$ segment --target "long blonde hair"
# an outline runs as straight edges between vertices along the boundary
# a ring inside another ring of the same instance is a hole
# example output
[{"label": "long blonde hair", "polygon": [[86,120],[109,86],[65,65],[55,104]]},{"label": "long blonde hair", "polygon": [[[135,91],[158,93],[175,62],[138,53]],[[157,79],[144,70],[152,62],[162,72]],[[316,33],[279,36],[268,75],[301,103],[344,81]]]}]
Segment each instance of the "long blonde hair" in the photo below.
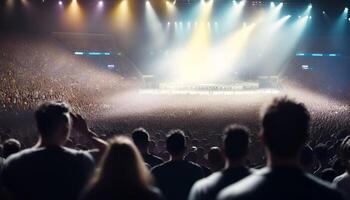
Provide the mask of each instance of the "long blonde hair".
[{"label": "long blonde hair", "polygon": [[151,183],[151,176],[149,171],[146,166],[140,153],[135,145],[129,138],[122,136],[117,136],[109,141],[109,145],[101,160],[94,176],[90,185],[90,188],[94,187],[96,188],[101,186],[102,188],[115,190],[116,191],[119,189],[127,189],[129,190],[137,188],[142,189],[146,189]]}]

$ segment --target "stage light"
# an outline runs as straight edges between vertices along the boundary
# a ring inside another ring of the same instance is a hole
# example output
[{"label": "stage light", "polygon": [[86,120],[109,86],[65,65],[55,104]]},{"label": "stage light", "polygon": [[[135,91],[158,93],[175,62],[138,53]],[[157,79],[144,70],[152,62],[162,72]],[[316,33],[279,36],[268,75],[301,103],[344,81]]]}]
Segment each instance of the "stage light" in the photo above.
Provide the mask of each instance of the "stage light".
[{"label": "stage light", "polygon": [[159,45],[163,42],[164,36],[163,29],[162,31],[161,25],[160,27],[161,22],[156,13],[151,3],[147,0],[146,2],[145,9],[145,14],[146,24],[148,28],[152,37],[153,44],[155,45]]},{"label": "stage light", "polygon": [[309,4],[308,8],[311,9],[312,9],[313,5],[312,7],[312,4]]},{"label": "stage light", "polygon": [[167,12],[167,13],[171,19],[172,18],[175,16],[176,12],[176,0],[174,0],[171,4],[171,2],[167,0],[165,4]]},{"label": "stage light", "polygon": [[275,3],[273,2],[271,2],[270,5],[271,8],[274,8],[275,7]]},{"label": "stage light", "polygon": [[321,12],[325,15],[326,15],[326,12],[325,11]]},{"label": "stage light", "polygon": [[82,29],[84,26],[84,14],[83,10],[80,6],[78,2],[78,0],[72,0],[65,12],[64,17],[64,23],[73,29]]},{"label": "stage light", "polygon": [[101,7],[104,5],[104,2],[101,0],[98,2],[98,6]]},{"label": "stage light", "polygon": [[350,22],[350,18],[348,18],[349,23]]},{"label": "stage light", "polygon": [[291,15],[288,15],[284,17],[277,21],[272,27],[272,33],[277,30],[287,22],[291,17]]},{"label": "stage light", "polygon": [[63,2],[61,1],[59,1],[58,4],[58,5],[62,6],[60,5],[63,5]]},{"label": "stage light", "polygon": [[28,0],[21,0],[22,5],[27,6],[28,4]]}]

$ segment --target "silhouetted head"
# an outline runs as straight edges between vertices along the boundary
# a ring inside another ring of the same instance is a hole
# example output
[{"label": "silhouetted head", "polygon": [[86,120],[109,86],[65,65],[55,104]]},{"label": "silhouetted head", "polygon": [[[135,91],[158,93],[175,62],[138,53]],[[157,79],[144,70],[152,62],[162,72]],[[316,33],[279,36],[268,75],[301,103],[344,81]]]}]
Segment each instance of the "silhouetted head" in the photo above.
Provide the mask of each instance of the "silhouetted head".
[{"label": "silhouetted head", "polygon": [[61,145],[65,142],[68,137],[70,132],[71,126],[70,110],[71,110],[69,105],[63,102],[55,101],[51,101],[43,104],[39,106],[35,113],[35,117],[37,125],[38,130],[43,140],[48,139],[51,141],[56,141],[57,145]]},{"label": "silhouetted head", "polygon": [[262,123],[263,127],[262,134],[262,138],[265,145],[271,154],[273,156],[284,159],[287,159],[296,157],[300,151],[301,147],[303,147],[308,138],[308,132],[310,117],[310,115],[304,104],[296,102],[285,97],[275,98],[272,102],[266,109],[263,113],[262,118]]},{"label": "silhouetted head", "polygon": [[21,144],[18,140],[14,139],[9,139],[5,141],[3,145],[3,157],[6,158],[11,155],[20,151],[21,149]]},{"label": "silhouetted head", "polygon": [[148,148],[150,140],[149,137],[149,133],[143,128],[136,128],[132,133],[132,138],[135,144],[141,152],[142,153],[146,152]]},{"label": "silhouetted head", "polygon": [[232,161],[237,161],[241,160],[245,157],[247,156],[248,151],[249,139],[250,131],[247,127],[239,125],[231,125],[227,127],[226,127],[224,131],[224,153],[227,158],[228,159]]},{"label": "silhouetted head", "polygon": [[186,150],[186,144],[185,135],[183,131],[181,130],[171,130],[169,133],[168,137],[167,135],[166,146],[167,150],[173,157],[176,156],[183,156]]},{"label": "silhouetted head", "polygon": [[216,171],[218,171],[224,168],[225,166],[225,159],[223,155],[223,153],[219,147],[211,147],[208,153],[208,165],[211,170],[215,172]]}]

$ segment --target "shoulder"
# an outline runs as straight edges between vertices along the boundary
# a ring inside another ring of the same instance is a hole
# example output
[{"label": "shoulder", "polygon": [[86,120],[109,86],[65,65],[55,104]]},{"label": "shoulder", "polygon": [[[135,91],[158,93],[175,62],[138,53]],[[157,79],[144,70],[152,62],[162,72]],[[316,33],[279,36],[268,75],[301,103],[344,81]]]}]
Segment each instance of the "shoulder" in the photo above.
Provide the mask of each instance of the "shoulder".
[{"label": "shoulder", "polygon": [[264,176],[267,171],[266,169],[260,169],[262,170],[257,170],[253,173],[247,177],[238,182],[223,189],[218,195],[218,199],[220,200],[235,199],[239,199],[243,197],[243,198],[255,191],[261,184],[264,180]]},{"label": "shoulder", "polygon": [[350,182],[349,178],[350,180],[349,174],[346,172],[344,173],[343,174],[336,177],[333,182],[334,183],[336,184],[343,181],[344,180],[349,180]]},{"label": "shoulder", "polygon": [[152,173],[156,173],[165,169],[168,168],[169,165],[171,165],[170,161],[168,161],[163,163],[162,163],[152,168],[151,171]]},{"label": "shoulder", "polygon": [[202,167],[198,164],[194,163],[190,161],[185,161],[185,162],[188,166],[194,168],[192,169],[201,170],[202,172]]},{"label": "shoulder", "polygon": [[14,154],[13,154],[6,159],[5,158],[4,165],[6,166],[11,165],[13,164],[21,161],[32,156],[37,152],[41,151],[43,149],[39,149],[31,148],[29,149],[25,149],[21,151]]},{"label": "shoulder", "polygon": [[157,188],[153,186],[151,187],[149,187],[149,191],[151,195],[152,199],[162,199],[164,198],[161,191]]},{"label": "shoulder", "polygon": [[308,174],[306,174],[306,176],[313,184],[316,190],[319,194],[323,195],[323,194],[328,197],[332,199],[342,199],[342,197],[341,193],[337,190],[335,186],[330,184],[329,183],[322,180],[312,175]]},{"label": "shoulder", "polygon": [[199,180],[194,184],[194,187],[201,188],[207,187],[214,184],[218,182],[223,175],[222,172],[216,172],[207,177]]}]

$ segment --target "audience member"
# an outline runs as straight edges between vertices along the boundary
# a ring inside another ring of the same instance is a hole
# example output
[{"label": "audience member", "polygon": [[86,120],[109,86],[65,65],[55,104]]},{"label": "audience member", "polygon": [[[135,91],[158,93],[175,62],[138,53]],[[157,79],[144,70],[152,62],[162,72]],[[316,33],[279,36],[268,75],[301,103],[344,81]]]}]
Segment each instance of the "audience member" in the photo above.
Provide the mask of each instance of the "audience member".
[{"label": "audience member", "polygon": [[160,191],[151,186],[151,176],[145,165],[141,155],[136,146],[127,137],[116,137],[110,141],[110,144],[102,158],[98,168],[97,169],[94,177],[92,177],[90,185],[88,187],[86,194],[84,195],[83,200],[127,200],[156,200],[161,199]]},{"label": "audience member", "polygon": [[221,191],[218,197],[219,200],[223,200],[236,199],[243,200],[247,199],[252,200],[264,199],[274,200],[278,200],[282,199],[287,200],[307,200],[312,199],[323,200],[339,200],[343,199],[342,195],[331,186],[317,178],[304,172],[299,163],[299,154],[302,148],[305,144],[308,138],[308,131],[310,118],[310,114],[303,104],[297,103],[285,97],[280,98],[276,98],[267,108],[263,114],[262,119],[262,125],[261,138],[265,146],[268,162],[266,168],[260,171],[255,173],[239,182],[228,187]]},{"label": "audience member", "polygon": [[350,200],[350,178],[349,174],[350,170],[350,136],[347,136],[343,141],[340,147],[340,151],[341,157],[346,168],[346,172],[343,174],[335,178],[333,182],[337,188],[343,192],[347,200]]},{"label": "audience member", "polygon": [[81,116],[73,117],[70,106],[62,102],[48,102],[41,105],[35,113],[35,117],[40,136],[38,142],[33,148],[27,149],[15,154],[11,155],[5,162],[2,174],[2,181],[5,190],[12,199],[43,200],[51,199],[52,200],[74,200],[78,198],[86,182],[93,171],[94,163],[90,155],[86,153],[67,148],[63,146],[69,136],[72,125],[79,132],[87,135],[91,134]]},{"label": "audience member", "polygon": [[249,135],[250,131],[246,127],[237,125],[231,125],[224,130],[224,135],[225,137],[223,142],[224,150],[224,154],[226,158],[226,169],[222,171],[217,172],[206,178],[200,180],[196,182],[192,188],[189,196],[189,200],[215,200],[219,191],[231,184],[234,183],[251,174],[251,170],[245,166],[246,157],[248,152]]},{"label": "audience member", "polygon": [[21,149],[21,144],[18,140],[14,139],[9,139],[5,141],[3,145],[3,158],[5,158],[5,159],[11,155],[20,151]]},{"label": "audience member", "polygon": [[160,158],[150,153],[149,148],[150,141],[149,137],[149,133],[143,128],[137,128],[139,129],[135,129],[132,134],[132,138],[137,147],[141,153],[144,161],[149,165],[152,167],[153,167],[162,163],[163,163],[163,160]]},{"label": "audience member", "polygon": [[220,148],[218,147],[211,147],[208,153],[208,163],[209,169],[213,172],[221,171],[225,166],[225,159],[223,154]]},{"label": "audience member", "polygon": [[193,184],[199,179],[203,178],[203,174],[202,170],[200,166],[191,162],[184,160],[185,151],[187,150],[185,136],[182,130],[172,130],[167,138],[166,143],[166,147],[171,156],[170,160],[152,169],[152,173],[154,176],[156,183],[159,187],[163,193],[167,200],[183,200],[187,199],[188,195]]}]

